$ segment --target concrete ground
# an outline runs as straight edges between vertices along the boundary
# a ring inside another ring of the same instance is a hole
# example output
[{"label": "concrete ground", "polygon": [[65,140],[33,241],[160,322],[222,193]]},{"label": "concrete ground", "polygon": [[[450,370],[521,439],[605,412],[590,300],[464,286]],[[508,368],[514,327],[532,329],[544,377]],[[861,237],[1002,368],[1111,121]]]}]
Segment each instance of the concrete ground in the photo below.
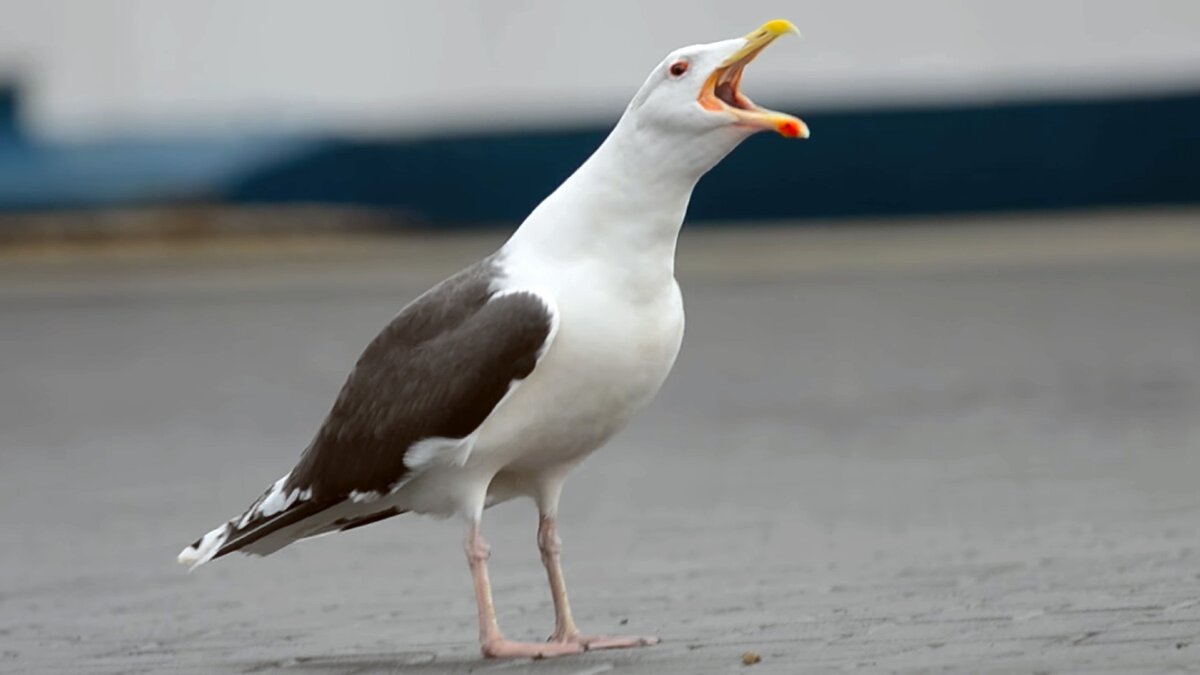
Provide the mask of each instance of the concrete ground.
[{"label": "concrete ground", "polygon": [[[660,634],[662,646],[536,662],[482,662],[477,655],[473,605],[457,523],[402,517],[343,535],[298,544],[268,559],[230,558],[188,575],[173,560],[180,547],[241,509],[293,463],[328,407],[360,348],[412,295],[495,245],[497,236],[266,240],[237,243],[8,251],[0,266],[0,666],[5,673],[683,673],[916,672],[1077,673],[1200,672],[1200,213],[1129,212],[1116,214],[785,229],[686,230],[679,265],[690,322],[676,371],[654,406],[575,475],[564,496],[565,560],[577,617],[586,631]],[[522,502],[488,512],[500,622],[512,638],[540,639],[552,628],[549,598],[535,550],[533,507]]]}]

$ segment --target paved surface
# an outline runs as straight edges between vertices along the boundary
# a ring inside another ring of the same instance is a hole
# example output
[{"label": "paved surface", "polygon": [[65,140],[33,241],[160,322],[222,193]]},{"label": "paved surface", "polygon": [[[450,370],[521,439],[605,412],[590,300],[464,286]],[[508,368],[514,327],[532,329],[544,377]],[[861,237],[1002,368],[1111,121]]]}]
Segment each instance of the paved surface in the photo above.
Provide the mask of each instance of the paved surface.
[{"label": "paved surface", "polygon": [[[577,617],[586,630],[660,633],[661,647],[536,662],[481,662],[477,657],[472,601],[457,523],[405,518],[292,547],[268,559],[229,558],[187,576],[172,560],[183,544],[237,512],[288,467],[315,428],[363,343],[413,294],[495,243],[490,237],[301,243],[162,251],[45,252],[0,262],[0,671],[15,673],[548,673],[917,672],[1118,673],[1200,670],[1200,215],[1135,213],[1108,217],[946,226],[686,233],[680,264],[690,325],[676,373],[653,408],[577,473],[564,496],[565,556]],[[488,513],[501,625],[514,637],[537,639],[552,627],[549,599],[535,551],[533,507],[514,503]],[[762,656],[757,666],[741,665],[747,650]]]}]

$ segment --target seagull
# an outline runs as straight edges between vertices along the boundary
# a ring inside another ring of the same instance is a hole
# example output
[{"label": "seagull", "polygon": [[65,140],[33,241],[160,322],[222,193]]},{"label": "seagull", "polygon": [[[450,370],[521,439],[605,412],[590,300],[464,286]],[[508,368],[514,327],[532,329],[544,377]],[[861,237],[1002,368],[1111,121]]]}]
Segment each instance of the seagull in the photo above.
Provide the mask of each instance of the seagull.
[{"label": "seagull", "polygon": [[[801,119],[757,106],[739,90],[744,67],[779,36],[798,32],[792,23],[777,18],[742,37],[676,49],[652,70],[607,138],[582,166],[537,207],[498,251],[441,282],[407,305],[365,348],[324,421],[294,468],[236,517],[209,532],[179,553],[178,561],[191,569],[233,552],[264,556],[304,538],[362,527],[403,513],[460,516],[466,521],[465,551],[477,601],[480,649],[485,657],[550,657],[594,649],[636,647],[658,643],[658,638],[584,636],[573,619],[561,566],[556,514],[567,473],[625,426],[659,392],[677,356],[684,331],[684,311],[674,269],[676,243],[696,181],[750,135],[766,129],[787,137],[808,138],[808,128]],[[480,531],[484,509],[517,497],[531,497],[539,511],[537,542],[548,577],[556,625],[547,643],[506,640],[497,623],[487,567],[490,550]]]}]

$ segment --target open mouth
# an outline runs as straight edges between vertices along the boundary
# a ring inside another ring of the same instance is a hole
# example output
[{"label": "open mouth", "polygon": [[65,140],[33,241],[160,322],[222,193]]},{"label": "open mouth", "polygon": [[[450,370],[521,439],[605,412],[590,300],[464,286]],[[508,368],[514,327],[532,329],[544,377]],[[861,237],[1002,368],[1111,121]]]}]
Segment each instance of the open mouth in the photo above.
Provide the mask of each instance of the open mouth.
[{"label": "open mouth", "polygon": [[786,137],[809,138],[808,126],[797,117],[759,107],[739,90],[744,69],[763,49],[780,36],[789,33],[799,33],[793,25],[785,20],[773,20],[744,37],[746,45],[728,58],[710,76],[702,88],[697,101],[706,111],[731,113],[737,120],[736,124],[749,128],[774,130]]}]

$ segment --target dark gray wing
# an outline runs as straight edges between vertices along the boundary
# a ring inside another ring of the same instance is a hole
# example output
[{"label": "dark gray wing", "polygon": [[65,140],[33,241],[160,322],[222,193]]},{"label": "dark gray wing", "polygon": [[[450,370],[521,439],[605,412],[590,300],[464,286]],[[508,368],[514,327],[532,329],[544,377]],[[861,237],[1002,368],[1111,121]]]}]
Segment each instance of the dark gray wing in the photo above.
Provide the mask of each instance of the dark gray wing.
[{"label": "dark gray wing", "polygon": [[287,482],[288,489],[312,489],[313,499],[344,498],[350,491],[385,492],[406,476],[405,453],[415,442],[431,437],[464,438],[478,427],[515,382],[529,376],[545,348],[554,323],[553,310],[540,295],[522,292],[490,297],[490,276],[473,273],[452,278],[410,305],[375,338],[362,355],[324,423]]},{"label": "dark gray wing", "polygon": [[404,455],[416,442],[432,437],[463,438],[476,430],[514,384],[530,375],[552,338],[556,312],[547,299],[533,292],[492,293],[497,268],[489,258],[449,278],[410,304],[368,345],[343,387],[329,415],[287,479],[266,492],[240,519],[231,520],[215,558],[244,547],[282,528],[298,524],[347,499],[351,492],[386,492],[409,474]]}]

